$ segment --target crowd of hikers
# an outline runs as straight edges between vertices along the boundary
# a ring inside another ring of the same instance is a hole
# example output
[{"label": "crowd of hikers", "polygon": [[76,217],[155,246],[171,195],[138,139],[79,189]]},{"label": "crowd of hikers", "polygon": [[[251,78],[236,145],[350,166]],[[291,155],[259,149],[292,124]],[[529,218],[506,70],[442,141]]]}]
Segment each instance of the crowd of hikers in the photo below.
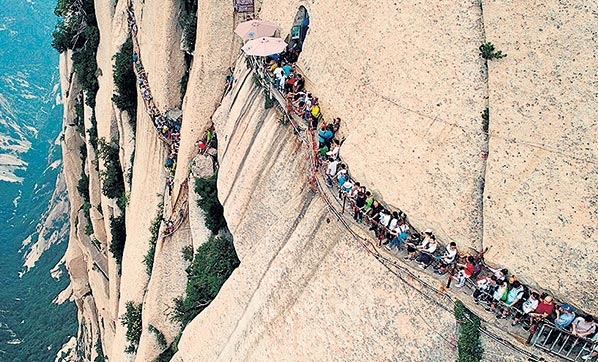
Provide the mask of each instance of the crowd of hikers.
[{"label": "crowd of hikers", "polygon": [[[364,186],[350,177],[348,167],[340,159],[340,148],[344,140],[337,137],[341,122],[341,118],[334,118],[329,124],[323,121],[318,99],[305,89],[305,80],[296,68],[297,52],[291,46],[285,52],[265,58],[264,67],[271,77],[273,86],[285,96],[287,111],[304,120],[310,130],[315,132],[318,141],[317,154],[326,184],[340,200],[344,200],[355,222],[363,224],[371,230],[379,248],[384,245],[388,252],[395,255],[405,249],[404,262],[415,262],[420,269],[430,268],[438,275],[448,275],[449,280],[454,280],[457,288],[470,287],[473,291],[472,296],[476,304],[481,304],[498,319],[512,318],[511,326],[520,325],[532,335],[540,322],[550,322],[559,329],[567,332],[574,336],[591,339],[595,346],[581,359],[588,360],[598,357],[598,337],[596,320],[593,316],[576,310],[568,303],[557,303],[549,293],[531,290],[506,269],[489,267],[484,261],[483,252],[470,254],[458,251],[456,243],[452,242],[445,246],[441,246],[432,230],[428,229],[421,233],[409,225],[406,214],[399,210],[394,211],[386,207]],[[165,166],[170,174],[167,183],[171,186],[176,166],[180,137],[181,117],[174,119],[160,112],[154,102],[144,69],[138,54],[137,29],[134,13],[129,5],[128,14],[129,27],[133,36],[134,45],[133,62],[135,66],[139,88],[147,110],[161,139],[169,145],[169,154]],[[216,138],[209,130],[197,144],[200,152],[205,152],[206,147]],[[174,222],[167,225],[167,231],[172,232]],[[180,210],[177,216],[181,221],[184,216]]]},{"label": "crowd of hikers", "polygon": [[134,65],[139,89],[144,102],[145,108],[153,123],[159,138],[167,144],[168,148],[168,156],[165,161],[164,165],[168,173],[166,184],[169,194],[172,190],[172,184],[177,163],[177,159],[180,142],[180,131],[182,120],[182,114],[176,117],[172,117],[168,112],[162,113],[155,104],[149,84],[146,72],[141,61],[139,54],[139,47],[137,39],[137,29],[136,19],[130,2],[127,12],[128,25],[130,30],[133,43],[133,48],[132,61]]},{"label": "crowd of hikers", "polygon": [[350,177],[348,167],[340,158],[340,149],[344,139],[337,137],[341,122],[341,118],[335,118],[329,123],[324,122],[317,97],[306,90],[304,77],[298,72],[294,63],[288,60],[289,50],[280,54],[264,58],[263,66],[270,77],[273,87],[283,94],[286,100],[286,111],[302,119],[317,138],[317,150],[318,166],[322,169],[325,182],[335,196],[342,200],[343,212],[348,209],[355,222],[364,224],[372,233],[380,249],[383,244],[387,251],[395,256],[405,250],[404,262],[415,262],[419,268],[433,270],[436,275],[447,275],[450,281],[454,281],[457,288],[469,288],[476,304],[481,304],[498,319],[511,318],[512,327],[520,326],[529,332],[529,342],[540,322],[551,323],[559,329],[574,336],[592,340],[595,346],[580,358],[587,360],[592,359],[598,355],[598,344],[597,321],[593,316],[576,310],[568,303],[557,303],[549,293],[532,290],[503,268],[493,268],[484,263],[483,252],[469,253],[459,251],[455,242],[442,246],[430,228],[422,233],[418,232],[410,225],[404,212],[386,207],[366,187]]}]

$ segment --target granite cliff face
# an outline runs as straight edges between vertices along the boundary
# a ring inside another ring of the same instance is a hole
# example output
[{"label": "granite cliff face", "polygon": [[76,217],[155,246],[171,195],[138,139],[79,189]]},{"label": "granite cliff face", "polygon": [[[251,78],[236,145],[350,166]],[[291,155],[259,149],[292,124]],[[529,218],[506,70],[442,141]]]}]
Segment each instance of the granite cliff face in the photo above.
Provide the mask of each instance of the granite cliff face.
[{"label": "granite cliff face", "polygon": [[[98,137],[117,141],[123,172],[131,171],[126,207],[102,194],[100,176],[105,167],[88,133],[78,133],[73,121],[80,86],[73,74],[70,51],[61,55],[61,82],[65,105],[63,154],[65,177],[71,205],[70,243],[65,257],[79,311],[78,349],[85,360],[93,360],[101,353],[113,361],[151,361],[166,349],[149,327],[159,330],[168,345],[177,340],[182,327],[170,318],[174,299],[185,292],[188,262],[180,251],[187,246],[196,249],[210,237],[192,187],[191,160],[204,175],[212,174],[211,163],[197,153],[195,143],[212,124],[218,136],[218,195],[241,263],[212,303],[182,331],[174,361],[255,360],[454,360],[455,319],[442,296],[422,295],[369,254],[329,210],[321,196],[314,193],[307,179],[309,165],[305,148],[289,126],[281,125],[277,109],[265,110],[262,91],[256,87],[239,51],[241,43],[232,32],[239,19],[228,1],[210,0],[198,2],[197,38],[184,99],[180,86],[186,70],[179,19],[184,4],[174,0],[133,3],[139,49],[154,101],[160,111],[182,110],[181,138],[171,197],[165,187],[167,147],[159,138],[140,96],[135,129],[111,100],[115,87],[112,75],[113,57],[128,36],[127,1],[95,0],[101,42],[97,53],[99,89],[95,109],[84,108],[85,129],[92,129],[94,110]],[[265,1],[260,2],[260,17],[279,24],[283,38],[290,29],[299,5],[305,6],[311,18],[310,29],[298,64],[307,78],[307,88],[320,99],[326,121],[341,116],[342,156],[353,176],[390,206],[405,211],[416,229],[432,228],[444,244],[454,240],[462,249],[492,246],[485,259],[492,265],[505,266],[530,285],[541,287],[589,312],[598,313],[595,256],[598,252],[596,190],[598,184],[595,73],[597,18],[588,4],[551,1],[529,6],[502,1],[424,2]],[[163,201],[165,219],[174,215],[182,200],[188,200],[188,215],[172,236],[157,239],[151,277],[144,262],[152,236],[149,229]],[[128,302],[143,305],[141,336],[137,353],[126,353],[127,329],[120,323]],[[109,251],[112,240],[110,219],[125,213],[126,239],[121,268]],[[485,336],[484,343],[488,360],[527,360],[525,356]],[[486,63],[479,55],[478,46],[489,40],[509,56]],[[89,178],[90,234],[78,185],[82,172]],[[233,89],[222,99],[229,66],[235,66]],[[481,113],[490,108],[489,126],[486,134]],[[498,326],[489,322],[488,329],[501,336]]]}]

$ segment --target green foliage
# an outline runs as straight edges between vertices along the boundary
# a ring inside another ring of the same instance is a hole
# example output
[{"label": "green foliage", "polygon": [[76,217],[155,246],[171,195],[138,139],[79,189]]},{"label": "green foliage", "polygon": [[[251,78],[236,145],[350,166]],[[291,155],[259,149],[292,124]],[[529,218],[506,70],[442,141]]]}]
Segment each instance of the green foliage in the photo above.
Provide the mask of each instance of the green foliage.
[{"label": "green foliage", "polygon": [[73,66],[73,71],[76,73],[77,79],[86,93],[86,104],[93,108],[95,105],[95,97],[99,87],[97,79],[97,74],[98,70],[96,58],[97,49],[99,42],[99,29],[95,26],[87,26],[84,31],[83,34],[85,41],[82,47],[74,51],[72,56]]},{"label": "green foliage", "polygon": [[118,266],[120,267],[122,263],[122,259],[125,245],[126,237],[125,217],[126,216],[122,215],[117,217],[111,216],[110,219],[110,228],[112,239],[109,249],[115,259]]},{"label": "green foliage", "polygon": [[180,24],[182,28],[183,32],[182,37],[183,49],[188,53],[193,53],[195,48],[197,27],[197,20],[198,0],[185,0],[183,4],[184,6],[184,11],[181,16],[180,20]]},{"label": "green foliage", "polygon": [[152,221],[149,229],[151,236],[149,242],[149,247],[143,261],[146,267],[146,274],[151,277],[153,267],[155,251],[156,246],[159,235],[159,231],[162,219],[163,219],[163,202],[158,203],[158,210],[156,216]]},{"label": "green foliage", "polygon": [[56,6],[54,10],[54,14],[59,17],[65,17],[68,15],[71,5],[72,0],[58,0]]},{"label": "green foliage", "polygon": [[97,27],[97,21],[95,15],[94,0],[88,0],[77,1],[71,0],[58,0],[54,12],[60,18],[53,33],[53,38],[52,46],[61,53],[67,49],[75,49],[79,48],[84,44],[86,39],[82,34],[86,27],[91,26]]},{"label": "green foliage", "polygon": [[77,189],[84,202],[89,202],[90,200],[89,187],[89,177],[84,173],[86,172],[82,171],[80,177],[79,181],[78,179]]},{"label": "green foliage", "polygon": [[52,46],[61,53],[69,49],[73,50],[72,58],[73,64],[73,70],[76,74],[78,80],[86,94],[86,102],[92,109],[95,105],[95,99],[98,89],[97,74],[98,70],[96,58],[97,50],[99,43],[99,31],[95,15],[94,0],[58,0],[54,13],[60,17],[53,32],[53,37]]},{"label": "green foliage", "polygon": [[73,42],[76,35],[76,26],[75,19],[71,19],[67,20],[59,19],[52,34],[53,39],[51,45],[53,47],[60,53],[62,53],[69,49],[73,47]]},{"label": "green foliage", "polygon": [[183,246],[182,251],[183,258],[185,261],[192,262],[193,260],[193,247],[192,245],[188,245],[184,247]]},{"label": "green foliage", "polygon": [[155,334],[157,342],[159,346],[162,350],[165,350],[168,346],[168,344],[164,335],[162,332],[152,325],[151,324],[148,326],[148,330],[154,334]]},{"label": "green foliage", "polygon": [[89,202],[85,202],[82,206],[81,209],[83,210],[86,221],[85,230],[85,235],[89,235],[93,234],[94,230],[91,221],[90,213],[91,205]]},{"label": "green foliage", "polygon": [[267,92],[265,92],[265,109],[269,109],[273,107],[274,105],[274,99],[267,94]]},{"label": "green foliage", "polygon": [[113,199],[121,200],[125,193],[123,174],[119,158],[119,149],[114,140],[110,145],[102,138],[99,142],[98,156],[103,160],[105,169],[100,172],[100,179],[102,182],[102,193],[107,197]]},{"label": "green foliage", "polygon": [[129,345],[123,350],[127,353],[135,353],[138,347],[140,338],[142,333],[142,304],[137,304],[129,300],[126,304],[126,310],[125,314],[121,318],[121,324],[127,328],[126,334],[126,338],[129,343]]},{"label": "green foliage", "polygon": [[502,51],[497,51],[496,52],[495,47],[491,42],[487,42],[480,45],[479,50],[480,50],[480,54],[485,60],[499,59],[503,58],[507,56],[507,54],[503,54]]},{"label": "green foliage", "polygon": [[133,45],[130,35],[121,47],[120,51],[113,56],[114,61],[113,70],[113,77],[117,92],[112,96],[112,100],[117,107],[123,111],[127,111],[130,117],[130,123],[135,130],[136,118],[137,100],[136,77],[134,72],[132,59],[133,51]]},{"label": "green foliage", "polygon": [[455,300],[454,314],[459,326],[458,349],[458,357],[457,362],[477,362],[482,360],[484,350],[483,349],[480,337],[480,318],[466,308],[460,300]]},{"label": "green foliage", "polygon": [[73,122],[75,125],[78,132],[83,136],[85,127],[84,124],[84,107],[83,102],[81,97],[78,97],[77,100],[74,105],[75,116]]},{"label": "green foliage", "polygon": [[486,108],[482,113],[482,121],[483,131],[484,133],[488,133],[489,129],[489,108]]},{"label": "green foliage", "polygon": [[97,122],[95,114],[95,110],[92,111],[91,122],[91,127],[87,130],[88,136],[88,140],[92,147],[97,153],[98,150],[98,142],[99,142],[97,130]]},{"label": "green foliage", "polygon": [[179,334],[166,350],[159,355],[154,362],[167,362],[171,361],[173,357],[176,353],[178,350],[178,344],[180,340],[182,331]]},{"label": "green foliage", "polygon": [[126,178],[128,183],[130,187],[132,186],[132,182],[133,168],[135,156],[135,151],[134,149],[130,156],[130,164],[126,174]]},{"label": "green foliage", "polygon": [[175,306],[173,316],[173,320],[180,322],[184,327],[196,316],[211,303],[211,301],[215,298],[221,287],[235,269],[240,263],[232,242],[224,238],[217,238],[211,237],[209,241],[199,247],[191,265],[187,269],[188,279],[185,296],[174,299]]},{"label": "green foliage", "polygon": [[125,193],[123,193],[117,200],[117,206],[122,210],[124,210],[128,204],[128,195]]},{"label": "green foliage", "polygon": [[[85,226],[85,232],[87,236],[93,234],[93,227],[91,223],[90,211],[91,207],[90,201],[89,186],[89,179],[83,170],[80,177],[78,181],[77,188],[78,192],[83,199],[83,203],[81,207],[84,213],[85,218],[87,222]],[[82,148],[84,148],[84,144]]]},{"label": "green foliage", "polygon": [[206,226],[215,234],[217,234],[221,228],[226,227],[226,221],[223,214],[223,208],[218,199],[217,186],[217,174],[215,173],[212,177],[196,179],[195,186],[195,192],[201,196],[201,200],[197,203],[204,212]]},{"label": "green foliage", "polygon": [[94,358],[94,362],[105,362],[106,360],[103,351],[100,339],[98,338],[95,344],[95,348],[97,355],[95,359]]}]

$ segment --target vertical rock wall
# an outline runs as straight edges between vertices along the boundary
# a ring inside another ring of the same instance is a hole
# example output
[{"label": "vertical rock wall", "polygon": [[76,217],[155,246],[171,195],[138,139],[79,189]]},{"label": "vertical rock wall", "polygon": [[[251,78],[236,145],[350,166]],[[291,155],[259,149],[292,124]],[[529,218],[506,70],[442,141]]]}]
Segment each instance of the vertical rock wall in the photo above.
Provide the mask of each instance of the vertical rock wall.
[{"label": "vertical rock wall", "polygon": [[[196,151],[195,143],[211,125],[211,116],[218,105],[223,94],[226,76],[229,72],[228,68],[236,58],[238,54],[238,42],[231,30],[235,27],[231,4],[225,1],[215,0],[209,1],[199,1],[197,33],[196,47],[194,53],[192,66],[190,70],[188,86],[183,107],[184,121],[181,130],[182,134],[179,155],[181,160],[190,160]],[[187,177],[189,173],[189,162],[179,162],[175,179],[175,190]]]},{"label": "vertical rock wall", "polygon": [[[480,8],[475,1],[439,2],[399,1],[364,1],[339,2],[330,0],[304,4],[310,16],[310,27],[299,62],[309,81],[310,89],[320,100],[326,122],[337,116],[342,118],[342,135],[347,137],[340,153],[349,166],[351,174],[391,205],[405,211],[413,224],[422,229],[431,228],[444,241],[455,241],[462,246],[479,246],[482,232],[481,195],[485,142],[480,114],[487,105],[486,79],[477,49],[483,38]],[[265,0],[260,16],[280,24],[282,37],[289,33],[299,3]]]},{"label": "vertical rock wall", "polygon": [[[319,359],[338,360],[377,360],[391,357],[395,360],[446,360],[456,358],[444,338],[451,338],[454,326],[451,315],[422,307],[426,302],[396,282],[387,271],[369,257],[337,222],[328,222],[331,217],[322,201],[312,193],[307,183],[305,154],[291,128],[280,125],[276,112],[264,110],[264,97],[250,79],[240,86],[246,74],[238,72],[238,87],[228,96],[214,118],[220,137],[220,150],[219,194],[241,263],[223,287],[214,302],[187,326],[181,339],[175,361],[260,361],[277,360],[290,361]],[[408,339],[410,344],[395,343]],[[417,329],[417,336],[410,332]]]},{"label": "vertical rock wall", "polygon": [[548,289],[560,297],[594,313],[598,312],[598,284],[594,276],[598,266],[595,257],[598,253],[598,122],[597,63],[598,47],[596,6],[583,1],[564,2],[554,1],[519,4],[501,1],[488,1],[484,11],[488,39],[493,41],[497,48],[508,54],[505,59],[489,62],[490,106],[490,148],[485,205],[485,245],[494,245],[488,256],[490,260],[507,266],[525,280]]},{"label": "vertical rock wall", "polygon": [[[494,245],[486,260],[508,267],[523,279],[549,288],[570,301],[594,312],[596,284],[591,273],[596,269],[596,184],[596,76],[591,65],[596,56],[595,17],[586,3],[535,3],[533,8],[504,1],[484,1],[483,12],[477,1],[435,3],[412,1],[262,1],[260,17],[279,24],[284,38],[300,5],[306,6],[312,21],[299,63],[307,78],[308,87],[320,100],[326,121],[341,116],[342,157],[349,165],[351,174],[392,207],[403,209],[417,228],[432,228],[443,242],[456,241],[461,248]],[[346,231],[330,218],[323,202],[311,193],[306,178],[306,157],[291,130],[279,124],[275,111],[263,111],[264,99],[239,60],[234,92],[227,96],[213,118],[219,138],[219,194],[241,263],[213,303],[184,330],[176,360],[193,361],[232,360],[307,360],[326,355],[331,360],[451,360],[456,358],[447,341],[455,334],[452,314],[431,307],[433,303],[410,291],[352,242]],[[139,105],[135,140],[127,117],[113,106],[112,57],[127,37],[126,1],[96,1],[101,40],[98,54],[99,88],[96,111],[99,137],[119,139],[121,164],[126,173],[135,147],[133,174],[126,215],[127,235],[121,279],[115,262],[107,250],[111,242],[109,216],[120,213],[114,201],[103,197],[93,150],[87,144],[88,162],[82,166],[78,149],[90,137],[78,135],[72,123],[76,82],[71,81],[70,52],[62,56],[61,74],[63,90],[67,90],[63,151],[66,179],[72,206],[71,242],[67,251],[67,262],[80,312],[80,338],[92,360],[98,336],[111,360],[151,360],[161,352],[154,335],[146,329],[151,324],[163,332],[168,342],[174,341],[180,327],[168,318],[169,303],[185,289],[185,264],[180,251],[183,246],[196,245],[206,236],[192,233],[197,211],[172,238],[158,241],[152,278],[147,277],[143,261],[150,237],[149,228],[164,190],[165,173],[163,167],[165,151],[143,106]],[[186,97],[181,104],[180,82],[185,66],[180,44],[180,1],[134,2],[139,29],[140,53],[156,104],[162,112],[182,107],[184,114],[174,195],[187,177],[195,143],[209,125],[224,89],[224,79],[241,43],[232,34],[235,21],[229,1],[199,1],[197,41]],[[142,338],[137,356],[125,353],[126,331],[119,321],[127,302],[144,303]],[[81,228],[85,221],[76,187],[82,168],[89,175],[92,223],[98,248]],[[489,63],[489,74],[477,48],[487,39],[510,56]],[[490,139],[483,134],[481,112],[490,107]],[[86,128],[90,127],[91,108],[85,108]]]}]

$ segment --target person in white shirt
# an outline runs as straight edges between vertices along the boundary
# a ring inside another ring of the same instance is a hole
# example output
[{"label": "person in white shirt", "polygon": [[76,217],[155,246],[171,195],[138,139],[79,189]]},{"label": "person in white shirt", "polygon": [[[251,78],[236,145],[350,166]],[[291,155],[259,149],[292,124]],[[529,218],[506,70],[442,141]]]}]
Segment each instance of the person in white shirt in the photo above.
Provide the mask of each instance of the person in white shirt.
[{"label": "person in white shirt", "polygon": [[436,250],[438,245],[436,241],[436,237],[432,234],[428,239],[427,244],[422,243],[422,245],[418,247],[420,253],[416,260],[419,264],[419,268],[423,269],[427,268],[430,264],[432,260],[432,255]]},{"label": "person in white shirt", "polygon": [[330,151],[327,152],[326,155],[336,160],[338,157],[340,149],[340,147],[337,140],[335,138],[332,142]]},{"label": "person in white shirt", "polygon": [[283,67],[277,67],[273,72],[274,77],[275,75],[275,87],[278,88],[280,87],[280,81],[281,79],[284,75],[284,70],[281,68]]},{"label": "person in white shirt", "polygon": [[329,187],[332,187],[333,185],[332,181],[335,176],[336,176],[337,172],[337,168],[340,162],[339,160],[335,160],[331,158],[329,158],[327,167],[325,172],[326,178],[326,182]]},{"label": "person in white shirt", "polygon": [[522,318],[526,315],[534,311],[537,307],[539,303],[539,294],[536,292],[532,292],[527,300],[523,303],[521,307],[521,311],[517,311],[514,320],[511,324],[513,326],[519,324]]},{"label": "person in white shirt", "polygon": [[279,84],[278,87],[280,91],[284,93],[284,89],[286,82],[287,78],[283,71],[283,73],[277,79],[279,80]]},{"label": "person in white shirt", "polygon": [[391,217],[391,216],[388,210],[384,209],[380,212],[379,222],[379,226],[384,227],[384,228],[388,227]]},{"label": "person in white shirt", "polygon": [[584,316],[580,316],[575,319],[571,325],[572,327],[572,334],[579,337],[587,337],[591,335],[596,332],[596,325],[594,319],[591,315],[586,315]]},{"label": "person in white shirt", "polygon": [[444,255],[439,258],[440,263],[434,267],[436,274],[442,274],[446,273],[449,265],[453,263],[456,260],[457,252],[456,242],[451,242],[448,247],[445,251]]}]

